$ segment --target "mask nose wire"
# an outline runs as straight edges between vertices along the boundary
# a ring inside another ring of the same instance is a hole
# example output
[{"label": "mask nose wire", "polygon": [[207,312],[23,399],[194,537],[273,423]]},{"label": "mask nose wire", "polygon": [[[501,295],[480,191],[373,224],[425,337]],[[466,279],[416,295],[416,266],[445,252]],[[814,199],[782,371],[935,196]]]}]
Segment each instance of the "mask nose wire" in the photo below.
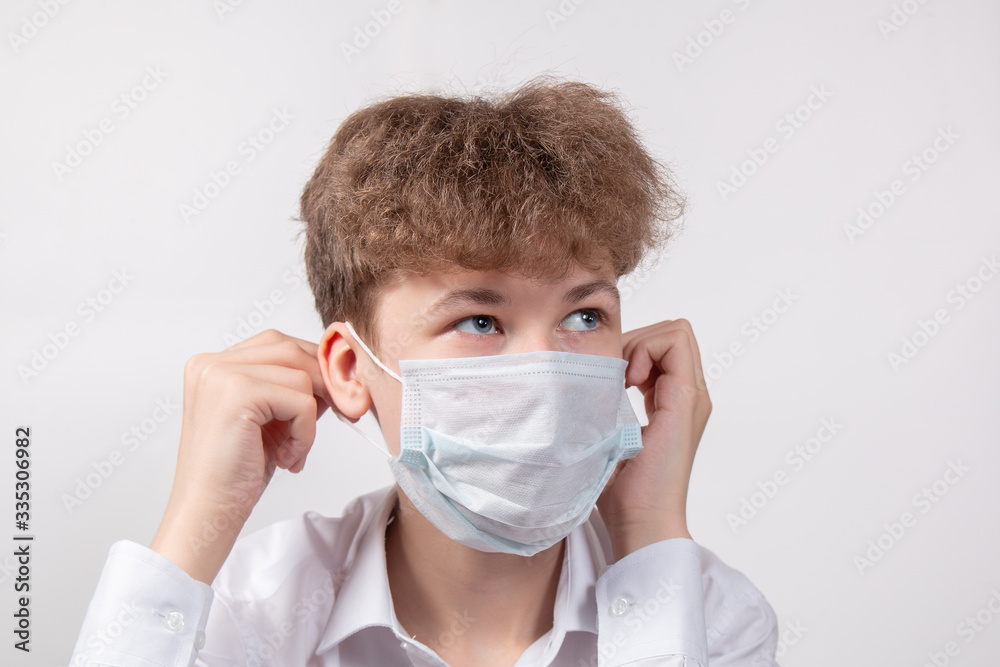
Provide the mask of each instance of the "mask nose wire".
[{"label": "mask nose wire", "polygon": [[402,378],[396,373],[387,367],[368,347],[358,335],[350,322],[345,321],[345,325],[355,340],[375,363],[383,370],[392,377],[401,383],[403,382]]}]

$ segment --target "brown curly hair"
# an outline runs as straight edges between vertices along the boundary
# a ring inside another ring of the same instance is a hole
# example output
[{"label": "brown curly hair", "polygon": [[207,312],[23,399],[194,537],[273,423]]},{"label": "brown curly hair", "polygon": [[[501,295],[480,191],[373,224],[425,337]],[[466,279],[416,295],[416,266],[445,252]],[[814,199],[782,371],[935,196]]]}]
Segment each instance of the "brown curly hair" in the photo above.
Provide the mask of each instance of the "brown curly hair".
[{"label": "brown curly hair", "polygon": [[324,327],[335,321],[349,320],[372,344],[377,289],[407,272],[425,275],[450,265],[473,270],[503,270],[534,277],[560,277],[574,262],[593,269],[610,262],[618,278],[634,270],[646,253],[672,235],[678,221],[685,204],[668,170],[647,153],[614,94],[583,83],[554,81],[542,76],[496,99],[465,99],[422,94],[393,97],[356,111],[343,122],[302,193],[300,216],[306,236],[305,259],[307,274]]}]

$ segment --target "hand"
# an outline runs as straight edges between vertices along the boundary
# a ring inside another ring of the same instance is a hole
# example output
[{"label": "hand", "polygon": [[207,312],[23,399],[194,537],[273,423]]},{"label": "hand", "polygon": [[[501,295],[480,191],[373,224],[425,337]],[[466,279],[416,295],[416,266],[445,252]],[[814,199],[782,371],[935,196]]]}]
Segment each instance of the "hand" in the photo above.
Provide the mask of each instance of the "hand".
[{"label": "hand", "polygon": [[278,466],[299,473],[314,440],[317,419],[333,403],[321,378],[315,344],[268,329],[219,353],[197,354],[187,362],[184,372],[183,419],[175,478],[165,515],[151,546],[195,578],[210,584],[231,550],[240,531]]},{"label": "hand", "polygon": [[626,371],[626,386],[637,386],[643,395],[648,422],[642,431],[643,449],[632,459],[621,462],[597,502],[598,509],[609,531],[617,560],[636,550],[654,542],[675,537],[691,537],[687,529],[686,504],[689,481],[696,451],[711,411],[711,405],[702,368],[699,350],[690,323],[683,319],[658,323],[623,334],[623,357],[629,362]]}]

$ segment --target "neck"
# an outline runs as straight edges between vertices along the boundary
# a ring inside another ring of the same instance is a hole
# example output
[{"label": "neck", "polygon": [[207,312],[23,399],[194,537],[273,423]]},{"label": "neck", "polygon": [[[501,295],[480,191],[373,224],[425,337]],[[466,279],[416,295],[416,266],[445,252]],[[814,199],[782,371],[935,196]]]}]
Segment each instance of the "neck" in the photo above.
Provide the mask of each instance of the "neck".
[{"label": "neck", "polygon": [[400,490],[395,517],[386,530],[386,558],[388,579],[396,616],[407,633],[436,652],[450,664],[513,664],[523,651],[552,627],[555,598],[563,560],[565,540],[531,557],[482,552],[454,542],[430,523]]}]

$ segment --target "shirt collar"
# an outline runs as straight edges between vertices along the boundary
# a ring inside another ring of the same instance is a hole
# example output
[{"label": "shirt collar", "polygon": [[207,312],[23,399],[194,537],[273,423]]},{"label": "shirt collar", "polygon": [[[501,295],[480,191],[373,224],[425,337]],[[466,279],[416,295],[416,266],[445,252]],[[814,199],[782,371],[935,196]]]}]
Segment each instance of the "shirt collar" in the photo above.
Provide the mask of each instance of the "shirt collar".
[{"label": "shirt collar", "polygon": [[[352,634],[369,627],[384,627],[392,629],[400,636],[406,635],[395,616],[388,581],[385,554],[385,528],[398,499],[398,487],[393,485],[388,488],[370,516],[370,521],[358,529],[363,533],[360,546],[336,597],[327,623],[317,647],[317,655],[335,647]],[[588,539],[588,523],[594,520],[593,514],[588,522],[573,530],[568,537],[555,600],[552,639],[560,642],[567,631],[586,631],[597,635],[597,618],[595,592],[598,566],[591,548],[600,548],[597,538]]]},{"label": "shirt collar", "polygon": [[591,523],[596,517],[596,511],[588,521],[575,529],[567,536],[566,550],[560,580],[558,585],[553,627],[557,635],[561,626],[562,632],[585,631],[597,634],[597,610],[595,588],[599,568],[592,550],[601,548],[596,535],[591,533],[592,529]]},{"label": "shirt collar", "polygon": [[375,626],[389,627],[402,634],[402,630],[395,618],[388,582],[385,555],[385,528],[397,501],[397,487],[393,485],[386,489],[384,495],[370,516],[370,521],[358,528],[362,535],[362,540],[354,558],[348,565],[347,575],[335,597],[330,617],[320,639],[316,653],[320,654],[332,648],[354,633],[366,627]]}]

